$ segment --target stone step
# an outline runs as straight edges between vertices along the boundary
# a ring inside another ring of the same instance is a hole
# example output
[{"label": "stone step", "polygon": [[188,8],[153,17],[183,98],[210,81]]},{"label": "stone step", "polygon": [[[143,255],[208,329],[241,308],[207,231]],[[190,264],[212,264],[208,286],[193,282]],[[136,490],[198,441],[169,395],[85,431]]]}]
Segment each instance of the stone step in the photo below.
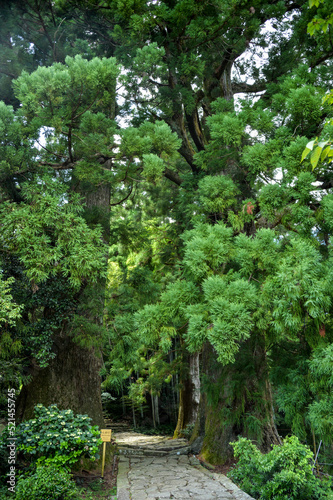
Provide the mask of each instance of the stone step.
[{"label": "stone step", "polygon": [[129,457],[143,457],[147,456],[152,457],[164,456],[168,454],[167,452],[155,450],[141,449],[137,449],[121,447],[122,448],[118,447],[119,454],[122,455]]},{"label": "stone step", "polygon": [[190,452],[190,447],[188,446],[177,448],[157,449],[152,447],[146,447],[132,446],[129,445],[125,446],[118,446],[118,450],[121,455],[136,457],[148,456],[153,457],[151,456],[159,457],[157,456],[176,455],[188,455]]},{"label": "stone step", "polygon": [[106,428],[110,428],[114,431],[112,432],[126,432],[130,430],[130,426],[126,423],[122,422],[112,422],[111,420],[105,419],[105,424]]},{"label": "stone step", "polygon": [[121,443],[117,442],[118,447],[123,449],[130,450],[139,450],[162,451],[168,453],[175,451],[186,450],[190,448],[191,447],[187,445],[179,446],[164,446],[158,445],[156,446],[147,444],[143,445],[137,445],[133,444]]},{"label": "stone step", "polygon": [[122,426],[115,426],[112,424],[108,424],[107,423],[106,428],[112,429],[113,431],[118,433],[123,432],[129,432],[130,430],[130,428]]}]

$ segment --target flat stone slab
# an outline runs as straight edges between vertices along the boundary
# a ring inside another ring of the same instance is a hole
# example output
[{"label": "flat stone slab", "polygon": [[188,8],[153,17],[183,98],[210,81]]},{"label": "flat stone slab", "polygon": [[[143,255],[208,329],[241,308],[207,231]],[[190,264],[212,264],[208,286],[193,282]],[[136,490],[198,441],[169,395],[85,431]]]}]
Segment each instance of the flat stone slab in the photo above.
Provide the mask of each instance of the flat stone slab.
[{"label": "flat stone slab", "polygon": [[129,431],[124,432],[115,432],[114,435],[120,454],[133,457],[148,456],[163,456],[169,454],[183,455],[189,453],[190,449],[187,439],[173,439],[169,437],[156,435],[154,436],[149,436],[142,434]]},{"label": "flat stone slab", "polygon": [[195,500],[251,500],[251,497],[242,491],[225,476],[208,471],[200,465],[191,465],[195,462],[188,457],[183,456],[179,457],[175,456],[130,458],[122,456],[118,465],[117,494],[118,500],[160,500],[164,499]]}]

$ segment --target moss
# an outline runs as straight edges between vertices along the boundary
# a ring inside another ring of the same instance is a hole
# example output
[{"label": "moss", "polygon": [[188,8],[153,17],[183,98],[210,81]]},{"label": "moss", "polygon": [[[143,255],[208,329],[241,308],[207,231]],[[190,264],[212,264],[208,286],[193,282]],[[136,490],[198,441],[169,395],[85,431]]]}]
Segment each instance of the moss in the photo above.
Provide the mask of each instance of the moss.
[{"label": "moss", "polygon": [[[202,386],[202,401],[201,406],[204,410],[204,429],[197,423],[190,441],[194,441],[197,436],[203,436],[203,442],[200,453],[204,460],[216,465],[225,463],[234,456],[230,442],[236,441],[238,436],[247,437],[261,443],[261,451],[270,451],[272,444],[278,444],[279,438],[274,423],[272,409],[272,396],[269,381],[264,339],[259,337],[242,344],[233,364],[223,367],[217,361],[215,352],[209,347],[205,347],[203,355]],[[257,353],[253,361],[253,352]]]},{"label": "moss", "polygon": [[204,460],[214,465],[223,464],[228,461],[233,454],[233,451],[229,443],[235,438],[230,425],[224,425],[221,417],[221,413],[218,408],[209,405],[206,409],[206,417],[205,434],[201,451],[201,455]]}]

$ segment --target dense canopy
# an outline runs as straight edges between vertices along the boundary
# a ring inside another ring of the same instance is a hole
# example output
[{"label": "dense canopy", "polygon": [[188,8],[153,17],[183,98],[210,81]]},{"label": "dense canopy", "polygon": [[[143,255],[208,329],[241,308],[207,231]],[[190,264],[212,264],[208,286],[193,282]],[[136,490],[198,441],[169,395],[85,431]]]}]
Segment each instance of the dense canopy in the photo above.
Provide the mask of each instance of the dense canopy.
[{"label": "dense canopy", "polygon": [[54,404],[89,414],[97,425],[103,423],[100,388],[130,405],[135,425],[146,418],[156,425],[163,420],[173,425],[176,435],[186,434],[205,458],[220,464],[232,455],[230,443],[240,435],[256,440],[264,452],[290,432],[316,450],[320,441],[324,442],[327,464],[332,456],[333,401],[332,397],[333,283],[332,249],[333,211],[332,87],[333,83],[332,12],[328,1],[200,0],[117,1],[79,0],[61,1],[17,0],[0,3],[0,270],[1,386],[23,385],[17,406],[20,419],[30,418],[35,404]]}]

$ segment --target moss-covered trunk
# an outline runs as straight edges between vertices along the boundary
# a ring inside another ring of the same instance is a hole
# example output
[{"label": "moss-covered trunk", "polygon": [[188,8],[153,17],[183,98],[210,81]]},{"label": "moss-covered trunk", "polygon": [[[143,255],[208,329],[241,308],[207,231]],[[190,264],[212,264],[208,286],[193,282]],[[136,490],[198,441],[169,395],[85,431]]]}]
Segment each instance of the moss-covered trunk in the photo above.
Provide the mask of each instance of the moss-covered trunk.
[{"label": "moss-covered trunk", "polygon": [[[101,382],[100,371],[102,364],[101,352],[103,319],[105,296],[105,278],[101,277],[98,283],[93,285],[82,283],[81,289],[74,300],[72,307],[68,309],[69,321],[65,318],[60,331],[54,336],[52,349],[55,356],[44,369],[33,363],[30,371],[31,381],[23,387],[18,399],[17,410],[17,419],[24,420],[32,418],[34,406],[39,403],[47,406],[51,404],[57,404],[60,409],[72,409],[75,413],[88,414],[94,425],[104,426],[101,399]],[[104,230],[103,238],[107,244],[109,237],[110,211],[110,185],[102,185],[97,188],[88,183],[78,183],[73,177],[73,189],[85,195],[86,204],[85,217],[89,224],[101,224]],[[52,311],[44,309],[44,315],[53,315]],[[107,251],[104,262],[105,271],[107,267]],[[64,295],[61,300],[67,301],[68,297]]]},{"label": "moss-covered trunk", "polygon": [[32,379],[30,383],[23,387],[18,399],[17,417],[21,420],[32,418],[34,406],[39,403],[44,405],[57,404],[60,409],[72,409],[74,413],[87,414],[91,417],[94,425],[103,426],[104,422],[102,413],[99,370],[101,366],[101,358],[97,356],[93,349],[86,349],[81,347],[66,335],[59,335],[54,341],[54,349],[56,356],[46,368],[35,368],[32,373]]},{"label": "moss-covered trunk", "polygon": [[269,375],[263,339],[258,337],[242,345],[234,364],[223,367],[216,360],[216,356],[211,346],[205,346],[202,362],[202,388],[199,412],[191,442],[202,441],[201,454],[204,459],[214,464],[227,462],[233,455],[233,451],[229,443],[236,440],[239,435],[254,439],[263,452],[271,450],[271,444],[281,444],[274,422],[272,396],[269,379]]}]

